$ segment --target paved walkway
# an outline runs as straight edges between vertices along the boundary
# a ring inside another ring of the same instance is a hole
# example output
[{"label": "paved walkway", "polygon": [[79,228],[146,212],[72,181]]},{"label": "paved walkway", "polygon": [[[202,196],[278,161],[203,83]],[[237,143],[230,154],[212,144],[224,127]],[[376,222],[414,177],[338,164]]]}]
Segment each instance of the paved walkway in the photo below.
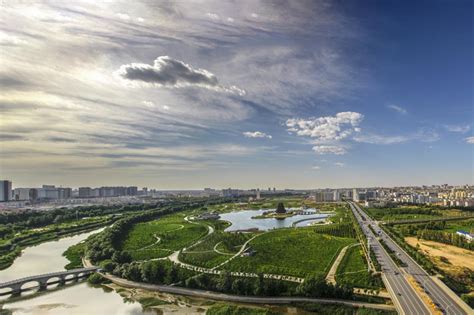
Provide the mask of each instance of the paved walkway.
[{"label": "paved walkway", "polygon": [[338,256],[331,267],[326,277],[326,281],[333,284],[334,286],[336,283],[335,276],[339,265],[345,255],[345,254],[350,247],[358,246],[361,244],[357,243],[355,244],[351,244],[344,247],[340,252]]},{"label": "paved walkway", "polygon": [[183,295],[203,298],[217,300],[235,302],[257,304],[287,304],[295,302],[312,303],[346,305],[354,307],[363,307],[373,309],[389,311],[395,311],[394,307],[390,305],[369,303],[334,299],[313,298],[297,297],[265,297],[245,296],[233,295],[201,290],[184,288],[173,286],[148,284],[130,281],[107,274],[100,274],[117,285],[130,288],[137,288],[146,290],[157,291],[173,294]]}]

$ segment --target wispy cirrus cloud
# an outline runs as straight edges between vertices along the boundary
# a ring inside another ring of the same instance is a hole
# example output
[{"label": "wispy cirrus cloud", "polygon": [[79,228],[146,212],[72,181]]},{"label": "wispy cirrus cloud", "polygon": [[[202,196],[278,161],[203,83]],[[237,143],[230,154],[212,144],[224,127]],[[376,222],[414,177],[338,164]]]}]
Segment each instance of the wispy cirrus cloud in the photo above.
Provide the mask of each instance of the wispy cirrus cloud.
[{"label": "wispy cirrus cloud", "polygon": [[399,144],[411,141],[432,142],[438,141],[440,138],[439,134],[435,130],[429,129],[421,129],[413,133],[405,135],[386,135],[371,133],[367,133],[358,135],[353,138],[354,141],[364,143],[383,145]]},{"label": "wispy cirrus cloud", "polygon": [[272,136],[267,134],[263,132],[257,131],[253,131],[255,132],[243,132],[243,135],[248,138],[265,138],[272,139]]},{"label": "wispy cirrus cloud", "polygon": [[467,125],[443,125],[443,126],[446,130],[450,132],[463,133],[467,133],[471,128],[471,126],[466,124]]},{"label": "wispy cirrus cloud", "polygon": [[404,108],[400,106],[392,104],[389,105],[387,105],[387,109],[388,108],[400,114],[405,115],[409,112]]}]

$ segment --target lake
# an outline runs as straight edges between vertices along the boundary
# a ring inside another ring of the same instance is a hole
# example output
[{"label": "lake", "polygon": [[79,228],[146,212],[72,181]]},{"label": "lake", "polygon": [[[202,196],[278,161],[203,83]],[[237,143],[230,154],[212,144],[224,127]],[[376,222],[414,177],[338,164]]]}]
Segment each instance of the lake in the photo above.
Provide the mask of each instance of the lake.
[{"label": "lake", "polygon": [[260,210],[246,210],[227,213],[220,214],[220,219],[223,220],[228,221],[233,224],[224,231],[228,232],[240,230],[245,230],[253,228],[257,228],[262,231],[266,231],[271,229],[280,228],[292,227],[293,223],[305,219],[305,221],[296,224],[296,227],[302,227],[314,222],[322,222],[328,218],[330,214],[295,215],[284,219],[267,218],[261,219],[253,219],[251,218],[262,214],[271,209],[262,209]]}]

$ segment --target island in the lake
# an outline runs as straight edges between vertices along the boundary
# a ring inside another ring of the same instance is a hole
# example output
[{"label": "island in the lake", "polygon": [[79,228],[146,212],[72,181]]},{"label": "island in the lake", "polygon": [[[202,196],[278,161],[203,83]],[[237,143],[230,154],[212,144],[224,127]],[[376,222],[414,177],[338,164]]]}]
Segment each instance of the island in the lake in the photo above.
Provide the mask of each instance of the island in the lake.
[{"label": "island in the lake", "polygon": [[271,210],[263,212],[262,214],[255,216],[252,217],[252,219],[266,219],[270,218],[279,219],[283,219],[297,215],[313,215],[321,212],[320,211],[319,209],[300,207],[302,208],[291,208],[287,210],[285,209],[284,205],[281,201],[277,206],[276,210],[272,211]]}]

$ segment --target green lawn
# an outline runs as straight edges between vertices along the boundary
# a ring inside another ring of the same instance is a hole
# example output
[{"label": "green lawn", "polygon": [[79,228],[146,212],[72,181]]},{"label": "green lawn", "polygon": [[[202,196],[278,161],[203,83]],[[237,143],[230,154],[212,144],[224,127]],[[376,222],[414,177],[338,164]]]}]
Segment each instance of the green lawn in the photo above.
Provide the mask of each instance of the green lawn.
[{"label": "green lawn", "polygon": [[[192,244],[207,234],[208,229],[206,225],[201,223],[195,224],[185,222],[183,214],[175,215],[166,216],[153,221],[135,224],[128,234],[122,245],[122,249],[130,252],[134,260],[143,260],[153,258],[165,257],[172,252]],[[157,243],[158,238],[161,240]]]},{"label": "green lawn", "polygon": [[365,208],[364,210],[372,217],[377,220],[390,221],[405,220],[420,219],[441,218],[445,217],[462,216],[467,214],[462,211],[455,209],[449,209],[449,210],[426,206],[414,206],[400,206],[392,208]]},{"label": "green lawn", "polygon": [[339,266],[337,270],[336,277],[336,283],[348,285],[360,288],[379,289],[383,286],[381,279],[370,275],[368,271],[367,263],[364,255],[362,250],[360,246],[355,246],[348,249]]},{"label": "green lawn", "polygon": [[[228,259],[240,249],[241,245],[255,234],[249,233],[232,233],[217,231],[211,235],[198,245],[189,249],[189,252],[180,253],[180,260],[187,263],[204,267],[211,268],[216,266]],[[214,251],[214,246],[219,251],[226,254],[220,254]]]},{"label": "green lawn", "polygon": [[457,231],[461,230],[469,232],[474,233],[474,221],[472,218],[471,220],[446,222],[446,227],[447,228],[442,231],[455,233]]},{"label": "green lawn", "polygon": [[237,271],[258,272],[279,274],[303,277],[313,274],[326,274],[335,258],[341,249],[345,246],[356,241],[351,238],[344,238],[315,233],[312,228],[300,228],[296,229],[280,229],[268,232],[257,237],[250,242],[250,246],[257,252],[254,256],[246,257],[238,257],[222,267],[228,270]]}]

